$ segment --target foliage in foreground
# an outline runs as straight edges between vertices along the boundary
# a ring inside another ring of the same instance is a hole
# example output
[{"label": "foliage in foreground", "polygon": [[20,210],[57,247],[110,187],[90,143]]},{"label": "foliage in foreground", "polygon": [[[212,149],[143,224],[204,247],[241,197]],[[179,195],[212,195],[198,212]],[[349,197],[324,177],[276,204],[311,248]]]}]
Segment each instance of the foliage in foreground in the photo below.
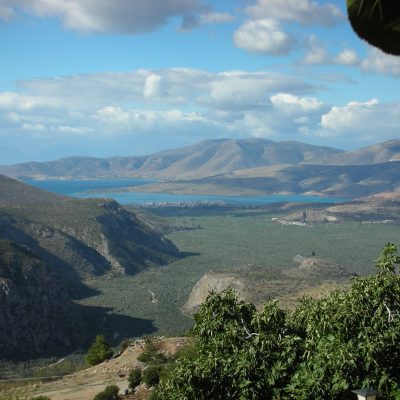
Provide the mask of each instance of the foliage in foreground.
[{"label": "foliage in foreground", "polygon": [[293,399],[338,400],[353,399],[355,395],[350,391],[362,387],[373,387],[379,390],[385,399],[400,399],[399,383],[400,379],[400,280],[394,269],[399,262],[396,246],[388,244],[377,262],[377,273],[373,276],[355,279],[348,292],[336,292],[321,300],[303,299],[299,307],[292,313],[285,313],[272,301],[267,303],[259,314],[252,304],[239,300],[233,291],[210,295],[196,316],[193,332],[197,339],[198,355],[193,359],[184,359],[179,361],[167,380],[163,380],[158,388],[156,397],[160,400],[233,399]]},{"label": "foliage in foreground", "polygon": [[119,398],[118,394],[119,392],[119,387],[115,385],[112,385],[108,386],[101,392],[97,394],[94,398],[94,400],[118,400]]},{"label": "foliage in foreground", "polygon": [[138,367],[137,367],[130,371],[128,378],[128,386],[130,390],[134,390],[137,386],[139,386],[142,380],[142,372],[140,368]]},{"label": "foliage in foreground", "polygon": [[112,356],[113,352],[112,348],[108,345],[105,339],[104,335],[97,335],[94,342],[89,349],[85,357],[86,360],[89,365],[96,365],[108,359]]}]

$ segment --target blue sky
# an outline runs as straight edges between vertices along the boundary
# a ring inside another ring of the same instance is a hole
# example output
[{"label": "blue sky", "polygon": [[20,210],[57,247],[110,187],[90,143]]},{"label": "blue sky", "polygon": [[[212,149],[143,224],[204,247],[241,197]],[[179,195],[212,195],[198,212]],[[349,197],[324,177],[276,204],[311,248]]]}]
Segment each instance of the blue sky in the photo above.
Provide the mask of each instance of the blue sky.
[{"label": "blue sky", "polygon": [[352,149],[399,137],[400,94],[400,58],[385,55],[359,39],[350,28],[345,15],[344,1],[275,0],[70,0],[0,0],[0,136],[0,165],[31,160],[43,161],[73,155],[101,156],[148,154],[162,149],[190,144],[201,140],[225,137],[237,138],[260,137],[273,140],[292,140],[347,149]]}]

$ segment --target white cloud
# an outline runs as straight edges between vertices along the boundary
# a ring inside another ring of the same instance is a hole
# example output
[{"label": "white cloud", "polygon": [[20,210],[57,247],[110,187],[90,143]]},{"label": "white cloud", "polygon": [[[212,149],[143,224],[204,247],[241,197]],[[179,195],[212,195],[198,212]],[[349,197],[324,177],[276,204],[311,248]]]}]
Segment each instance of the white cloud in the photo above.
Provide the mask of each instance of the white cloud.
[{"label": "white cloud", "polygon": [[381,104],[377,99],[372,99],[365,102],[353,101],[342,107],[334,106],[327,113],[322,115],[320,125],[322,129],[319,133],[322,136],[331,136],[352,135],[353,138],[356,137],[362,138],[363,136],[374,137],[376,141],[381,141],[398,134],[399,130],[398,119],[398,115],[400,115],[400,103],[385,103]]},{"label": "white cloud", "polygon": [[315,1],[307,0],[258,0],[256,5],[250,6],[247,8],[247,12],[255,19],[272,18],[278,20],[283,20],[294,21],[306,25],[312,24],[321,25],[332,25],[340,21],[343,17],[342,13],[339,7],[331,3],[320,5]]},{"label": "white cloud", "polygon": [[43,107],[48,108],[57,108],[59,101],[54,101],[44,96],[36,95],[29,95],[12,92],[2,92],[0,95],[0,109],[7,110],[27,111],[31,111],[35,109]]},{"label": "white cloud", "polygon": [[395,77],[400,77],[400,58],[395,56],[390,55],[383,53],[380,49],[370,47],[368,51],[367,57],[361,62],[361,67],[365,72],[369,72],[386,75],[391,75]]},{"label": "white cloud", "polygon": [[327,50],[323,46],[318,39],[316,35],[312,35],[308,38],[306,46],[308,49],[308,51],[302,60],[303,64],[311,65],[318,64],[327,64],[331,62],[331,58]]},{"label": "white cloud", "polygon": [[315,98],[294,96],[296,95],[285,93],[278,93],[270,98],[272,103],[277,107],[288,110],[289,111],[295,109],[303,111],[308,112],[319,110],[324,106],[324,103]]},{"label": "white cloud", "polygon": [[200,16],[200,22],[205,23],[215,24],[224,23],[229,23],[234,21],[235,17],[232,15],[226,12],[220,13],[214,12],[210,12]]},{"label": "white cloud", "polygon": [[121,107],[107,106],[94,112],[92,118],[98,121],[102,124],[106,124],[117,130],[133,130],[139,128],[139,129],[150,130],[165,124],[169,125],[172,124],[190,122],[195,122],[200,123],[207,122],[206,118],[200,114],[195,112],[184,112],[178,109],[172,109],[163,111],[136,109],[125,109]]},{"label": "white cloud", "polygon": [[289,35],[283,31],[278,23],[271,19],[264,19],[260,20],[247,20],[234,34],[234,39],[235,45],[248,51],[254,53],[281,55],[288,54],[291,50],[294,44],[294,39]]},{"label": "white cloud", "polygon": [[303,64],[310,65],[331,64],[335,64],[349,66],[355,66],[360,64],[360,59],[356,51],[349,49],[345,49],[335,56],[329,53],[328,51],[318,39],[316,35],[312,35],[308,38],[306,46],[309,49],[301,61]]},{"label": "white cloud", "polygon": [[218,74],[210,85],[210,90],[206,95],[199,99],[200,103],[210,108],[222,110],[234,110],[239,111],[253,109],[265,109],[271,105],[269,97],[274,93],[281,91],[288,91],[296,93],[306,93],[313,89],[299,79],[282,75],[270,73],[250,73],[235,71]]},{"label": "white cloud", "polygon": [[221,136],[236,137],[257,136],[280,140],[299,140],[304,134],[310,139],[327,136],[338,138],[344,143],[354,141],[354,137],[373,137],[378,141],[398,135],[399,104],[379,104],[376,100],[367,102],[351,102],[343,106],[325,104],[314,93],[316,88],[297,77],[267,72],[228,71],[217,73],[202,70],[172,68],[168,69],[140,70],[124,73],[102,73],[70,76],[21,82],[17,92],[0,92],[0,135],[6,143],[14,136],[61,140],[79,136],[80,140],[110,140],[114,137],[144,138],[152,145],[164,135],[187,138],[195,136],[199,138]]},{"label": "white cloud", "polygon": [[160,93],[160,86],[162,78],[158,75],[156,74],[151,74],[146,78],[143,90],[143,94],[145,98],[149,98],[158,96]]},{"label": "white cloud", "polygon": [[167,23],[171,17],[181,17],[183,26],[187,28],[196,19],[196,15],[206,12],[208,8],[199,0],[136,0],[132,1],[120,0],[42,0],[6,0],[6,3],[0,6],[0,18],[5,19],[11,18],[18,7],[26,11],[42,17],[59,18],[68,29],[86,33],[112,33],[133,34],[152,31]]},{"label": "white cloud", "polygon": [[358,55],[354,50],[350,49],[345,49],[340,53],[333,59],[334,63],[342,65],[353,66],[359,65],[360,63],[360,59]]}]

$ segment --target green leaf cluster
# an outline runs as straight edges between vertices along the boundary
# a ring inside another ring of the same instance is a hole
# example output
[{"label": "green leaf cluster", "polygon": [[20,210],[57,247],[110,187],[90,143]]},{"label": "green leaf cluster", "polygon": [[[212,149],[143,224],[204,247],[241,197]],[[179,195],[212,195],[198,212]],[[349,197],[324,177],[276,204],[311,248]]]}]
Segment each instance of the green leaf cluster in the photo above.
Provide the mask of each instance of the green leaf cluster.
[{"label": "green leaf cluster", "polygon": [[391,0],[347,0],[347,7],[349,20],[354,30],[359,36],[370,44],[389,54],[400,55],[400,2]]},{"label": "green leaf cluster", "polygon": [[103,391],[98,393],[94,398],[93,400],[118,400],[119,398],[119,394],[118,396],[119,391],[119,387],[116,385],[108,385]]},{"label": "green leaf cluster", "polygon": [[335,292],[325,299],[319,300],[304,298],[297,309],[290,313],[283,312],[274,301],[269,301],[259,313],[251,303],[240,300],[231,289],[221,294],[211,294],[196,316],[193,333],[197,340],[198,352],[196,358],[179,360],[169,379],[162,380],[157,391],[158,400],[235,399],[241,400],[270,399],[311,399],[320,400],[324,399],[341,400],[355,398],[351,391],[360,387],[373,387],[379,390],[385,399],[400,399],[400,368],[400,278],[395,272],[395,267],[399,260],[396,247],[388,243],[377,263],[377,273],[373,276],[356,278],[347,292]]},{"label": "green leaf cluster", "polygon": [[140,368],[138,366],[130,371],[128,378],[128,386],[130,390],[134,390],[137,386],[139,386],[142,380],[142,372]]},{"label": "green leaf cluster", "polygon": [[108,359],[113,355],[113,351],[111,347],[107,343],[105,339],[104,335],[97,335],[93,343],[89,349],[85,357],[86,361],[89,365],[96,365]]}]

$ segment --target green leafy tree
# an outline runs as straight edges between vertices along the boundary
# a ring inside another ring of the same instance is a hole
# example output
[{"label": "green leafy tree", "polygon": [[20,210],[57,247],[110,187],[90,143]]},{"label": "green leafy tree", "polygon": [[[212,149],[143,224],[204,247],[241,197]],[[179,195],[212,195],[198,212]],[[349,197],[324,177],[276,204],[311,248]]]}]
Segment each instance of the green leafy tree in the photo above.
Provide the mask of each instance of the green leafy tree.
[{"label": "green leafy tree", "polygon": [[148,338],[145,343],[144,350],[138,357],[138,360],[145,363],[150,364],[160,364],[164,363],[168,360],[167,359],[164,354],[160,351],[160,347],[158,343],[152,338]]},{"label": "green leafy tree", "polygon": [[89,349],[85,357],[86,360],[89,365],[96,365],[108,359],[112,356],[113,352],[112,348],[108,345],[105,339],[104,335],[97,335],[93,343]]},{"label": "green leafy tree", "polygon": [[138,367],[137,367],[130,371],[128,378],[128,384],[130,389],[133,390],[139,385],[140,385],[142,378],[142,372],[140,368]]},{"label": "green leafy tree", "polygon": [[338,291],[323,300],[303,299],[299,307],[291,314],[280,310],[275,302],[268,302],[259,313],[252,304],[239,300],[232,290],[210,295],[196,316],[193,331],[197,341],[198,353],[194,359],[184,359],[178,362],[169,379],[162,381],[157,391],[157,398],[161,400],[184,399],[247,399],[314,399],[349,400],[355,398],[351,391],[358,387],[376,387],[386,399],[399,399],[400,364],[400,278],[395,272],[395,267],[399,260],[396,247],[388,243],[377,263],[377,273],[373,276],[355,279],[347,292]]},{"label": "green leafy tree", "polygon": [[112,385],[108,386],[101,392],[96,395],[93,400],[118,400],[119,398],[119,394],[118,396],[119,391],[119,387],[115,385]]},{"label": "green leafy tree", "polygon": [[151,387],[157,385],[160,381],[160,376],[162,372],[163,368],[163,366],[162,365],[158,365],[154,364],[156,365],[151,365],[146,368],[143,372],[142,377],[143,382],[145,383],[147,387]]}]

